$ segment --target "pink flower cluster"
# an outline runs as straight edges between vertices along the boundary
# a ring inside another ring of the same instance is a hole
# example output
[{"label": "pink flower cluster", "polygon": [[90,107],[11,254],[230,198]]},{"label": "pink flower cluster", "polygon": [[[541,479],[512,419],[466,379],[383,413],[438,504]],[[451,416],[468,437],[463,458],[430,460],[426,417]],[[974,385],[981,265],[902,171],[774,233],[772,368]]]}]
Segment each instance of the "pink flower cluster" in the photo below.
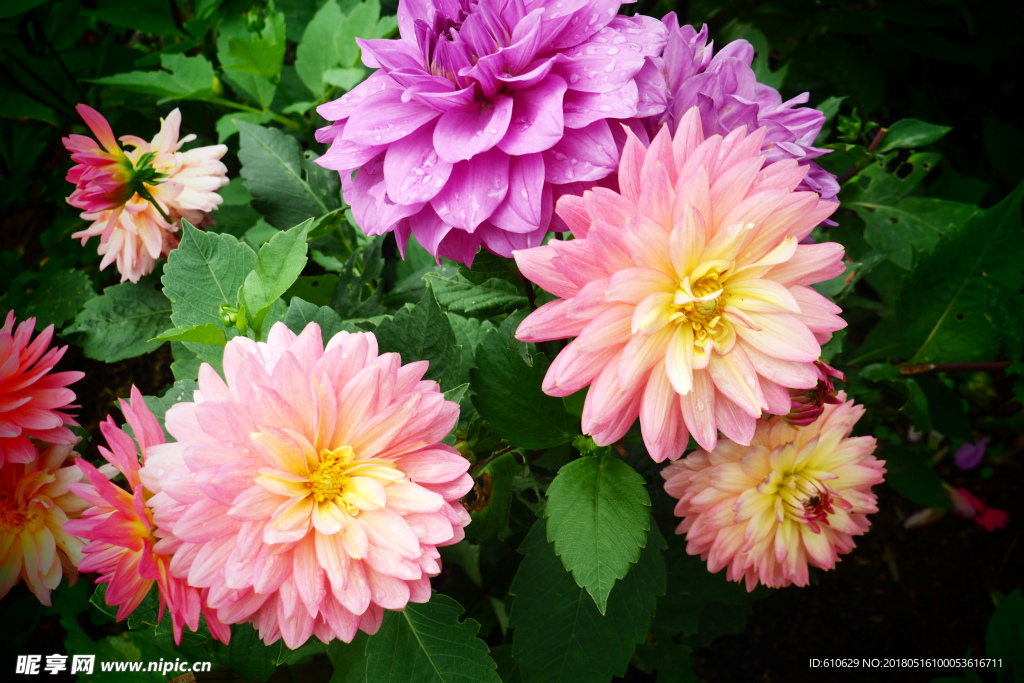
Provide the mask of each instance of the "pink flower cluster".
[{"label": "pink flower cluster", "polygon": [[84,244],[93,236],[100,237],[101,270],[115,262],[123,280],[136,281],[153,270],[157,258],[164,257],[179,243],[176,234],[183,218],[199,227],[211,223],[209,215],[223,200],[216,191],[228,183],[225,165],[219,161],[228,149],[225,145],[205,146],[181,153],[180,147],[196,137],[190,134],[179,140],[181,114],[177,108],[161,121],[161,129],[150,143],[133,135],[120,138],[134,149],[126,152],[120,148],[106,119],[88,105],[78,105],[77,110],[100,142],[74,133],[62,141],[76,163],[68,173],[67,180],[77,185],[67,202],[83,211],[81,217],[91,223],[89,227],[72,235]]}]

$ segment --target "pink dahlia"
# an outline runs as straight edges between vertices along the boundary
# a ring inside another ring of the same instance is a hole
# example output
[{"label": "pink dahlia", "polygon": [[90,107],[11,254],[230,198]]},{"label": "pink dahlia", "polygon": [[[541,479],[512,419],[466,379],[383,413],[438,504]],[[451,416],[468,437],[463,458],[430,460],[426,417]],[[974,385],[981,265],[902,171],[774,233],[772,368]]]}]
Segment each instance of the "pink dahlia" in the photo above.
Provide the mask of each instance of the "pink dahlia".
[{"label": "pink dahlia", "polygon": [[845,324],[836,314],[841,310],[809,286],[843,272],[841,244],[797,244],[837,206],[813,193],[794,190],[807,172],[792,159],[766,166],[760,151],[766,130],[736,129],[727,136],[704,137],[700,112],[694,107],[685,116],[673,141],[664,127],[647,150],[632,134],[625,146],[618,176],[620,194],[600,187],[579,197],[563,196],[556,209],[577,239],[515,252],[516,261],[524,275],[559,297],[526,317],[516,333],[521,341],[542,341],[577,336],[553,361],[542,386],[547,394],[563,397],[590,385],[583,413],[583,429],[603,446],[620,439],[639,415],[643,438],[652,457],[658,461],[682,455],[691,434],[706,450],[714,449],[719,429],[734,442],[749,443],[761,413],[788,414],[792,403],[788,390],[815,387],[820,345]]},{"label": "pink dahlia", "polygon": [[687,552],[707,560],[711,573],[727,567],[726,577],[736,582],[745,579],[748,592],[759,583],[775,588],[808,584],[808,564],[826,571],[855,547],[853,537],[865,533],[871,524],[865,515],[877,512],[876,497],[869,489],[883,480],[884,462],[874,458],[875,438],[868,436],[850,438],[852,428],[865,411],[840,392],[841,405],[827,405],[819,420],[803,428],[792,427],[780,417],[760,421],[749,446],[723,440],[712,451],[698,450],[662,470],[667,494],[679,499],[674,514],[684,518],[676,530],[687,535]]},{"label": "pink dahlia", "polygon": [[845,382],[845,374],[823,361],[818,361],[814,363],[817,376],[817,381],[815,387],[809,390],[790,390],[792,401],[791,411],[784,417],[789,423],[795,426],[805,426],[817,420],[823,411],[825,404],[836,404],[840,402],[832,379],[838,379]]},{"label": "pink dahlia", "polygon": [[[109,152],[102,152],[96,142],[86,136],[72,135],[63,141],[76,163],[66,178],[77,186],[67,202],[85,211],[80,216],[91,223],[89,227],[72,235],[84,244],[93,236],[100,237],[101,270],[115,262],[123,280],[136,281],[153,270],[157,258],[164,257],[178,244],[177,232],[183,218],[200,227],[212,223],[209,215],[223,200],[216,191],[228,183],[225,165],[219,161],[227,149],[225,145],[207,146],[180,153],[180,147],[196,137],[189,135],[179,140],[180,112],[176,108],[161,123],[161,129],[150,143],[134,136],[122,136],[121,141],[134,148],[126,152],[119,148],[108,123],[99,113],[85,105],[78,105],[78,111]],[[108,156],[116,156],[116,165],[106,160]]]},{"label": "pink dahlia", "polygon": [[808,169],[797,189],[816,192],[825,200],[834,200],[840,189],[835,177],[811,161],[829,151],[812,146],[825,121],[825,115],[816,109],[796,106],[808,102],[808,92],[784,102],[774,88],[758,82],[751,67],[754,56],[754,48],[745,40],[732,41],[715,55],[705,26],[698,32],[691,26],[678,24],[675,13],[670,13],[662,19],[668,35],[662,54],[649,58],[638,79],[648,93],[660,93],[664,109],[643,121],[652,135],[664,124],[674,131],[686,112],[693,106],[699,107],[705,136],[724,135],[744,125],[750,130],[765,126],[766,134],[762,142],[762,152],[768,163],[784,159],[795,159]]},{"label": "pink dahlia", "polygon": [[31,341],[36,319],[29,318],[14,328],[15,318],[12,310],[0,331],[0,467],[6,462],[28,463],[36,459],[36,450],[29,437],[50,443],[67,444],[77,443],[77,439],[68,426],[78,424],[64,409],[78,407],[71,405],[76,393],[67,386],[85,376],[81,371],[51,372],[68,347],[49,348],[55,326],[50,325]]},{"label": "pink dahlia", "polygon": [[54,444],[34,442],[33,448],[39,452],[29,463],[9,462],[0,467],[0,598],[4,597],[21,577],[43,605],[51,606],[50,593],[65,575],[72,586],[77,580],[77,567],[82,558],[83,541],[75,537],[64,528],[68,520],[76,517],[88,505],[72,492],[68,486],[82,479],[82,473],[75,465],[78,454],[73,451],[74,443]]},{"label": "pink dahlia", "polygon": [[223,623],[252,622],[268,644],[280,639],[295,649],[314,634],[324,642],[337,638],[350,642],[358,628],[373,634],[381,623],[384,608],[400,610],[409,602],[426,602],[431,592],[429,578],[440,572],[438,546],[458,542],[470,517],[457,500],[472,488],[467,461],[453,448],[439,443],[458,420],[458,404],[445,400],[435,382],[421,379],[428,365],[424,360],[403,366],[397,353],[379,354],[374,335],[337,333],[324,348],[319,327],[310,323],[298,337],[279,322],[271,330],[266,344],[239,337],[229,341],[224,354],[224,380],[208,365],[202,366],[194,402],[179,403],[168,411],[165,425],[178,442],[152,450],[140,474],[143,485],[156,493],[150,501],[157,526],[171,534],[155,546],[157,551],[173,554],[170,573],[208,591],[204,598]]},{"label": "pink dahlia", "polygon": [[[99,452],[110,464],[98,469],[83,459],[76,462],[88,482],[70,484],[70,490],[92,506],[83,512],[81,518],[67,523],[64,530],[87,541],[79,567],[80,571],[100,573],[97,583],[108,585],[105,600],[112,606],[118,606],[117,619],[124,619],[141,603],[155,583],[158,587],[161,620],[166,606],[171,613],[175,640],[179,645],[185,624],[194,631],[198,629],[201,606],[201,592],[168,572],[171,558],[153,549],[161,534],[155,527],[147,501],[150,495],[140,481],[140,453],[143,464],[148,455],[165,443],[164,432],[136,387],[132,386],[130,404],[121,399],[120,404],[134,438],[118,427],[110,415],[100,428],[110,448],[99,446]],[[202,611],[213,636],[225,643],[230,640],[230,629],[219,621],[211,611],[202,606]],[[109,482],[114,468],[125,477],[128,490]]]},{"label": "pink dahlia", "polygon": [[656,115],[661,110],[635,79],[647,56],[657,55],[664,44],[664,28],[654,18],[616,16],[622,0],[601,0],[596,3],[533,0],[511,2],[507,0],[401,0],[398,8],[399,40],[359,40],[365,65],[378,69],[363,83],[338,100],[319,107],[319,113],[334,124],[318,131],[317,139],[332,146],[317,163],[341,172],[344,194],[364,232],[373,235],[394,231],[403,250],[410,233],[431,253],[470,264],[480,244],[501,255],[539,244],[551,221],[553,186],[604,179],[618,167],[620,128],[608,120]]}]

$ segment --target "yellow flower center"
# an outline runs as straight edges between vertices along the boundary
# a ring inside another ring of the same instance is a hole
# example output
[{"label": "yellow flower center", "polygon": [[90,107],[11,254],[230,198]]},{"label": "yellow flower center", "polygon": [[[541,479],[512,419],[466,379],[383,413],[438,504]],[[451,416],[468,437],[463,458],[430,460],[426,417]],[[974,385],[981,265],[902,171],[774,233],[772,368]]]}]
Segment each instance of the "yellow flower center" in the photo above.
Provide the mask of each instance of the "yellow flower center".
[{"label": "yellow flower center", "polygon": [[350,463],[355,456],[351,446],[346,445],[330,450],[325,448],[320,451],[321,462],[310,476],[311,491],[317,502],[322,502],[340,497],[349,478],[347,472]]},{"label": "yellow flower center", "polygon": [[730,326],[723,318],[722,313],[725,306],[727,296],[724,287],[733,263],[720,261],[702,264],[688,277],[683,279],[675,293],[673,310],[668,319],[678,325],[687,324],[693,329],[694,349],[695,354],[705,354],[709,352],[712,345],[718,343],[721,347],[730,335]]},{"label": "yellow flower center", "polygon": [[820,524],[829,525],[828,516],[835,512],[834,505],[848,510],[851,506],[839,494],[819,478],[818,473],[799,470],[785,473],[774,471],[757,486],[757,492],[775,497],[774,505],[776,520],[781,523],[788,519],[809,525],[815,533],[820,533]]},{"label": "yellow flower center", "polygon": [[25,530],[34,531],[40,525],[41,517],[37,506],[30,504],[29,510],[24,510],[12,496],[0,493],[0,530],[12,534]]}]

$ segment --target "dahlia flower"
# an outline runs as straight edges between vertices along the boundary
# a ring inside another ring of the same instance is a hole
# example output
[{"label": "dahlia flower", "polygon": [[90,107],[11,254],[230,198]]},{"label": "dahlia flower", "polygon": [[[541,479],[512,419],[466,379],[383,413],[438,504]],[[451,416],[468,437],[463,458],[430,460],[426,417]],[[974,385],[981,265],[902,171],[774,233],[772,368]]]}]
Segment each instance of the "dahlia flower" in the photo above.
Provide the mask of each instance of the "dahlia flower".
[{"label": "dahlia flower", "polygon": [[431,253],[470,264],[479,245],[508,257],[513,249],[539,245],[551,221],[553,188],[570,183],[595,181],[611,174],[619,163],[620,126],[608,120],[655,115],[662,106],[634,79],[648,57],[660,53],[666,30],[654,18],[616,16],[621,0],[602,0],[596,4],[550,0],[461,0],[447,3],[430,0],[401,0],[398,8],[399,40],[358,40],[366,66],[378,69],[363,83],[339,99],[321,106],[318,113],[334,124],[318,131],[317,139],[332,146],[317,162],[341,173],[344,196],[364,232],[373,235],[394,231],[403,250],[410,233]]},{"label": "dahlia flower", "polygon": [[431,592],[429,577],[440,572],[438,546],[459,541],[470,516],[457,501],[473,487],[466,460],[453,448],[439,443],[458,420],[458,404],[445,400],[435,382],[421,379],[428,365],[424,360],[403,366],[397,353],[378,354],[376,338],[369,333],[335,335],[324,348],[319,327],[310,323],[298,337],[279,322],[263,344],[238,336],[224,348],[224,379],[204,363],[194,401],[176,404],[166,413],[166,428],[178,442],[151,450],[140,476],[144,487],[157,493],[150,499],[156,525],[170,534],[155,546],[158,552],[173,553],[170,573],[206,590],[205,599],[223,623],[252,622],[268,644],[281,639],[295,649],[314,634],[324,642],[337,638],[350,642],[358,629],[374,634],[381,622],[384,608],[400,610],[409,602],[427,602]]},{"label": "dahlia flower", "polygon": [[761,413],[787,414],[792,406],[789,390],[815,387],[820,344],[846,324],[836,315],[840,309],[809,287],[843,271],[841,244],[797,244],[837,206],[811,193],[794,190],[807,171],[791,159],[767,166],[759,153],[766,131],[738,128],[727,136],[704,138],[700,112],[694,107],[685,116],[673,141],[665,127],[646,150],[632,134],[625,146],[618,178],[621,194],[599,187],[579,197],[563,197],[556,208],[577,239],[514,252],[522,274],[559,297],[528,316],[518,328],[517,339],[533,342],[577,336],[553,361],[542,384],[546,394],[564,397],[590,385],[583,412],[583,429],[601,446],[620,439],[639,415],[644,442],[655,461],[681,456],[691,434],[704,449],[714,449],[718,429],[735,442],[749,443]]},{"label": "dahlia flower", "polygon": [[77,580],[77,567],[82,557],[83,541],[75,537],[64,528],[69,519],[76,517],[88,505],[70,490],[68,485],[81,479],[83,473],[74,465],[78,454],[73,451],[73,443],[53,444],[34,442],[33,446],[38,452],[30,463],[9,462],[0,467],[0,598],[4,597],[21,577],[43,605],[51,606],[50,593],[65,575],[72,586]]},{"label": "dahlia flower", "polygon": [[711,573],[727,567],[726,577],[733,581],[745,580],[749,592],[759,583],[775,588],[808,585],[808,564],[826,571],[856,546],[852,537],[865,533],[871,524],[865,515],[877,512],[876,497],[869,489],[883,480],[884,462],[874,458],[875,438],[868,436],[850,438],[852,428],[865,411],[840,392],[841,404],[827,405],[818,421],[801,428],[792,427],[780,417],[759,421],[749,447],[723,439],[712,451],[698,450],[662,470],[667,494],[679,499],[674,514],[684,518],[675,532],[687,535],[687,552],[706,560]]},{"label": "dahlia flower", "polygon": [[177,108],[161,121],[161,129],[150,143],[134,136],[122,136],[121,141],[134,148],[126,152],[119,148],[108,123],[98,112],[83,104],[76,108],[107,151],[103,152],[93,139],[75,134],[62,141],[76,163],[66,178],[77,186],[67,203],[84,210],[81,217],[91,223],[89,227],[72,235],[84,244],[93,236],[100,237],[101,270],[115,262],[123,280],[136,281],[153,270],[157,258],[167,255],[178,243],[177,235],[182,217],[198,227],[212,223],[209,215],[223,200],[216,191],[228,183],[225,165],[218,160],[228,151],[225,145],[207,146],[180,153],[181,146],[196,138],[191,134],[179,140],[181,114]]},{"label": "dahlia flower", "polygon": [[78,407],[70,404],[75,400],[75,393],[67,386],[85,376],[81,371],[51,372],[68,347],[48,349],[55,329],[51,324],[30,342],[36,319],[29,318],[14,328],[15,316],[11,310],[0,332],[0,468],[5,462],[28,463],[36,459],[36,450],[29,437],[50,443],[67,444],[77,443],[77,439],[68,426],[78,423],[62,409]]},{"label": "dahlia flower", "polygon": [[745,40],[732,41],[715,55],[706,25],[698,32],[690,25],[679,25],[675,13],[669,13],[663,20],[667,35],[664,52],[649,59],[637,80],[643,82],[647,93],[661,93],[664,110],[645,119],[644,123],[652,137],[663,124],[675,131],[684,114],[694,105],[700,109],[705,137],[724,135],[743,125],[751,130],[762,127],[767,128],[761,151],[768,163],[784,159],[795,159],[808,170],[797,189],[816,192],[825,200],[834,200],[840,190],[834,176],[811,161],[829,151],[812,146],[825,121],[825,115],[816,109],[796,106],[808,102],[808,93],[804,93],[784,102],[775,88],[758,82],[751,67],[754,56],[754,48]]},{"label": "dahlia flower", "polygon": [[817,420],[824,408],[824,404],[836,404],[840,402],[832,379],[838,379],[845,382],[845,374],[823,361],[814,362],[817,379],[815,387],[808,391],[791,389],[792,404],[790,411],[785,418],[792,426],[805,426]]},{"label": "dahlia flower", "polygon": [[[97,583],[108,584],[105,601],[112,606],[118,606],[117,620],[125,619],[141,603],[155,583],[158,587],[161,619],[166,605],[171,613],[175,642],[180,644],[184,624],[194,631],[198,629],[201,604],[200,591],[181,579],[171,576],[168,570],[171,557],[154,551],[159,535],[147,505],[148,494],[140,480],[140,452],[142,461],[165,442],[164,432],[136,387],[132,386],[130,403],[120,400],[121,408],[135,438],[119,428],[110,416],[99,426],[110,448],[100,446],[99,451],[109,464],[98,469],[83,459],[76,462],[88,483],[71,483],[70,489],[90,505],[81,518],[66,523],[65,531],[88,541],[79,564],[80,571],[100,573]],[[213,613],[204,607],[202,611],[213,636],[226,643],[230,637],[230,629],[218,621]],[[110,482],[110,475],[116,475],[114,469],[124,475],[129,491]]]}]

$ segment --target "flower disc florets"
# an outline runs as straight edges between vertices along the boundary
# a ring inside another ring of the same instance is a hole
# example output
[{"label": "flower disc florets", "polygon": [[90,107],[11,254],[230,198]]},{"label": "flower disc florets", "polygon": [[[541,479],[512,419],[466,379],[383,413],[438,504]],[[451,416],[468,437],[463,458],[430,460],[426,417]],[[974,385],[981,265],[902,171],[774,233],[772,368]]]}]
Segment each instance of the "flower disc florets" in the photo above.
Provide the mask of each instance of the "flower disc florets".
[{"label": "flower disc florets", "polygon": [[600,180],[616,169],[621,131],[608,120],[655,115],[665,106],[634,79],[648,56],[657,55],[664,43],[664,27],[652,18],[616,16],[621,0],[603,0],[593,3],[546,0],[401,0],[398,10],[400,40],[360,40],[366,65],[378,69],[366,81],[336,101],[321,106],[318,111],[334,124],[318,132],[318,139],[332,146],[317,163],[341,172],[345,197],[363,231],[374,235],[395,231],[402,249],[411,233],[431,253],[470,263],[479,245],[508,257],[513,249],[538,245],[551,222],[553,186]]}]

